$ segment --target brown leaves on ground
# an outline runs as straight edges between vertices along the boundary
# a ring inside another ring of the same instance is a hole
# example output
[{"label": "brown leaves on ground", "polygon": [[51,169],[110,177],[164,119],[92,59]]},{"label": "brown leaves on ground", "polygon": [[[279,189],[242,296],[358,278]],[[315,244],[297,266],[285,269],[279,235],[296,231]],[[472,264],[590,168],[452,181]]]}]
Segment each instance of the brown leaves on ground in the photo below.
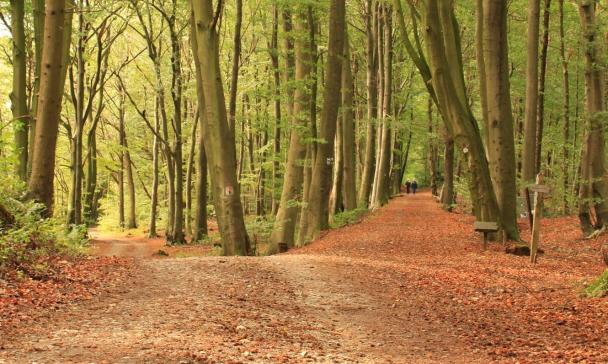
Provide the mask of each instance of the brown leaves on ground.
[{"label": "brown leaves on ground", "polygon": [[[583,241],[575,218],[544,219],[541,235],[544,253],[534,266],[526,258],[505,254],[501,243],[492,243],[488,251],[482,251],[482,237],[473,231],[473,218],[467,215],[446,213],[426,194],[401,197],[363,219],[361,223],[332,231],[307,247],[276,256],[260,258],[171,258],[142,260],[127,282],[89,300],[57,312],[29,327],[21,327],[18,339],[7,340],[0,349],[0,359],[48,362],[223,362],[229,363],[324,362],[485,363],[608,362],[608,315],[608,300],[580,298],[581,287],[604,270],[598,251],[608,236]],[[157,249],[153,240],[147,248],[143,239],[129,244],[119,241],[107,244],[104,251],[132,256]],[[115,280],[103,275],[115,271],[113,263],[106,270],[81,267],[86,271],[106,272],[100,276],[82,280],[82,288],[94,283],[101,287]],[[524,239],[530,233],[522,220]]]},{"label": "brown leaves on ground", "polygon": [[93,258],[60,257],[56,256],[47,260],[46,273],[43,279],[34,279],[27,277],[19,277],[14,274],[7,276],[5,281],[0,279],[0,336],[8,336],[12,330],[30,323],[42,315],[47,315],[67,304],[89,299],[116,284],[122,284],[123,279],[128,273],[129,260],[115,257]]},{"label": "brown leaves on ground", "polygon": [[[599,275],[604,269],[599,252],[600,246],[608,240],[606,233],[595,240],[583,240],[575,217],[548,218],[543,221],[541,231],[541,247],[545,252],[538,260],[538,264],[530,265],[529,258],[504,254],[503,244],[493,243],[487,252],[482,252],[482,236],[473,232],[474,217],[443,212],[427,193],[399,199],[367,217],[364,223],[329,233],[319,241],[295,252],[308,254],[356,257],[361,259],[361,275],[389,287],[396,300],[401,300],[403,304],[419,308],[419,314],[433,321],[446,323],[476,351],[486,352],[494,360],[513,360],[521,363],[573,361],[608,362],[608,320],[608,300],[581,298],[580,293],[585,284]],[[529,229],[523,219],[520,224],[523,239],[529,239]],[[378,270],[379,261],[387,265]]]}]

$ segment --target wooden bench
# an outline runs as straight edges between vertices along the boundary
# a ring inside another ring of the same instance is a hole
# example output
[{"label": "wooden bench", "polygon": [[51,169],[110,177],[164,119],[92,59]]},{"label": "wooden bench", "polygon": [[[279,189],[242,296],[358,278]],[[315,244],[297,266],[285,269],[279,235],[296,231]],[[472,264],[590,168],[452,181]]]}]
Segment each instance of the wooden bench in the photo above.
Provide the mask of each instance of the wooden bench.
[{"label": "wooden bench", "polygon": [[485,251],[487,248],[488,240],[488,236],[490,233],[494,233],[498,231],[499,227],[497,222],[492,222],[476,221],[474,224],[474,229],[478,232],[482,232],[484,236],[484,242],[483,247]]}]

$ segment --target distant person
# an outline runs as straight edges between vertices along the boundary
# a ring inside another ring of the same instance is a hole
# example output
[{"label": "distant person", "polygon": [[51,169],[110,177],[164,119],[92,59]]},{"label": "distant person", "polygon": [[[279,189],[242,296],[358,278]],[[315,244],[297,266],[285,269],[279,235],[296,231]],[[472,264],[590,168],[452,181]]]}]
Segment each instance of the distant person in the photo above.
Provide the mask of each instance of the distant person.
[{"label": "distant person", "polygon": [[411,186],[413,193],[413,194],[417,194],[416,193],[418,186],[417,182],[415,179],[411,182]]},{"label": "distant person", "polygon": [[411,184],[410,180],[407,180],[405,184],[406,189],[406,193],[409,194],[410,194]]}]

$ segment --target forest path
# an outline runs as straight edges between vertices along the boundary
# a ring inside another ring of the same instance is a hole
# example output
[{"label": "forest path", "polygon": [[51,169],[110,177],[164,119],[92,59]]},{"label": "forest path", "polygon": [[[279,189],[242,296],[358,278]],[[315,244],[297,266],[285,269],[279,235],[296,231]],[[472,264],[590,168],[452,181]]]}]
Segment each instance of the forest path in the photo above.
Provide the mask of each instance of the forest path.
[{"label": "forest path", "polygon": [[[566,252],[546,246],[547,255],[537,267],[530,267],[526,258],[506,256],[496,244],[487,252],[480,252],[481,239],[472,232],[471,217],[443,212],[428,194],[395,198],[388,206],[371,214],[360,223],[330,232],[313,244],[281,255],[261,258],[224,257],[140,259],[128,283],[108,293],[58,311],[0,341],[0,362],[89,362],[103,363],[236,362],[325,362],[468,363],[527,359],[533,362],[581,358],[596,362],[606,362],[606,304],[576,298],[575,281],[596,273],[599,266],[590,252]],[[565,230],[557,233],[563,239],[569,237]]]}]

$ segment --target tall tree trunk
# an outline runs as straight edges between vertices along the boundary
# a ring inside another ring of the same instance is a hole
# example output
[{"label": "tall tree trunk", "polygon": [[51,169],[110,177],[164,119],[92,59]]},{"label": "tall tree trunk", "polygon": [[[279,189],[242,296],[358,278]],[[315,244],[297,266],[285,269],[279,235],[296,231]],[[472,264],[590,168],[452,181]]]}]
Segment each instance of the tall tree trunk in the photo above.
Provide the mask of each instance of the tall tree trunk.
[{"label": "tall tree trunk", "polygon": [[187,161],[186,182],[186,207],[185,226],[187,234],[192,235],[193,231],[192,224],[193,220],[192,215],[192,179],[194,167],[194,161],[196,142],[196,135],[199,115],[197,112],[197,117],[193,121],[191,133],[191,139],[189,152]]},{"label": "tall tree trunk", "polygon": [[476,32],[475,36],[476,49],[477,69],[480,70],[478,73],[481,109],[482,110],[483,132],[483,140],[486,146],[486,152],[488,147],[489,133],[490,126],[488,122],[488,115],[487,84],[485,72],[481,71],[485,69],[484,49],[483,45],[484,33],[484,11],[483,13],[484,8],[483,4],[484,0],[476,0]]},{"label": "tall tree trunk", "polygon": [[446,130],[444,134],[445,151],[444,154],[444,182],[441,195],[441,202],[445,210],[451,211],[455,202],[454,189],[454,159],[455,155],[454,146],[454,141],[449,135]]},{"label": "tall tree trunk", "polygon": [[195,20],[195,43],[194,52],[196,56],[195,61],[199,64],[205,102],[205,117],[200,118],[205,121],[202,130],[205,142],[205,149],[209,164],[213,193],[220,232],[223,242],[223,251],[225,255],[248,255],[250,251],[250,244],[245,225],[240,195],[240,187],[237,180],[236,169],[235,141],[228,123],[219,59],[219,36],[217,32],[217,21],[214,17],[215,10],[211,0],[192,2]]},{"label": "tall tree trunk", "polygon": [[150,216],[148,237],[153,238],[158,236],[156,227],[158,206],[158,196],[159,174],[159,153],[160,141],[158,136],[160,135],[160,122],[159,101],[157,96],[155,99],[155,129],[153,145],[153,176],[151,198]]},{"label": "tall tree trunk", "polygon": [[374,207],[379,207],[385,205],[388,201],[390,197],[390,163],[392,155],[391,147],[392,145],[391,121],[392,95],[392,63],[393,57],[392,34],[392,12],[388,4],[383,10],[383,26],[384,34],[383,38],[384,44],[382,56],[383,67],[381,67],[384,73],[382,77],[382,105],[378,105],[382,107],[381,117],[382,125],[382,130],[377,172],[377,179]]},{"label": "tall tree trunk", "polygon": [[424,17],[426,25],[425,37],[429,52],[430,74],[434,93],[447,128],[454,137],[455,141],[461,145],[466,152],[472,177],[470,186],[474,197],[473,203],[483,207],[479,213],[479,217],[485,221],[496,221],[500,223],[500,214],[480,133],[465,96],[464,80],[460,55],[458,34],[453,12],[453,0],[438,3],[428,0],[425,3],[425,10]]},{"label": "tall tree trunk", "polygon": [[542,144],[544,128],[545,100],[545,91],[547,64],[547,60],[549,41],[549,34],[550,8],[551,0],[544,0],[543,29],[542,44],[540,60],[539,94],[538,97],[538,115],[536,135],[535,164],[535,172],[539,172],[541,170],[542,150]]},{"label": "tall tree trunk", "polygon": [[564,17],[564,0],[559,0],[559,16],[560,50],[560,55],[562,64],[563,82],[563,121],[564,125],[563,136],[562,165],[563,204],[563,211],[566,215],[569,211],[569,200],[568,200],[570,188],[569,187],[569,165],[570,119],[570,92],[569,71],[568,60],[566,56],[565,36]]},{"label": "tall tree trunk", "polygon": [[538,91],[539,81],[538,71],[540,20],[540,0],[530,0],[528,3],[528,23],[527,46],[526,93],[526,99],[524,129],[524,137],[522,161],[522,178],[525,184],[533,183],[536,175],[536,163],[535,159],[536,149],[537,120],[538,106]]},{"label": "tall tree trunk", "polygon": [[368,207],[373,180],[376,162],[375,157],[375,151],[377,103],[378,92],[377,83],[377,69],[378,57],[375,39],[378,30],[377,21],[377,13],[374,4],[374,0],[366,0],[366,24],[367,46],[366,54],[367,60],[367,76],[366,80],[367,92],[367,133],[364,162],[361,177],[361,183],[359,191],[358,202],[359,206],[364,207]]},{"label": "tall tree trunk", "polygon": [[45,27],[45,39],[42,56],[42,62],[45,66],[40,76],[40,89],[37,110],[36,137],[32,165],[32,172],[28,184],[28,196],[44,204],[46,208],[44,216],[51,216],[53,211],[54,174],[56,145],[62,98],[66,67],[65,47],[66,33],[71,33],[71,22],[65,21],[72,16],[66,16],[65,0],[47,0],[46,4]]},{"label": "tall tree trunk", "polygon": [[243,5],[242,0],[235,0],[236,14],[236,21],[234,33],[234,40],[233,51],[232,68],[229,99],[229,121],[231,130],[234,135],[235,131],[236,106],[239,72],[241,53],[241,39],[242,19]]},{"label": "tall tree trunk", "polygon": [[[121,89],[119,117],[119,133],[121,148],[121,160],[120,185],[121,195],[120,197],[122,206],[123,214],[121,221],[121,227],[125,227],[128,229],[133,229],[137,227],[136,218],[136,196],[131,160],[127,139],[125,127],[125,99],[124,90]],[[126,171],[126,181],[129,199],[129,206],[126,218],[126,225],[124,219],[124,175]]]},{"label": "tall tree trunk", "polygon": [[[283,185],[279,206],[270,240],[271,244],[269,253],[278,252],[278,243],[283,243],[290,247],[294,245],[294,237],[298,214],[300,208],[299,206],[303,200],[302,186],[304,181],[303,168],[303,161],[306,156],[307,147],[304,141],[308,134],[310,120],[307,116],[311,102],[311,89],[306,86],[295,88],[293,112],[291,116],[293,126],[291,132]],[[295,41],[295,81],[304,85],[311,77],[313,57],[312,52],[313,39],[298,36]],[[300,5],[296,12],[295,29],[298,34],[306,34],[313,25],[307,14],[307,9]]]},{"label": "tall tree trunk", "polygon": [[342,125],[343,121],[341,115],[339,115],[337,121],[335,142],[334,149],[334,163],[332,185],[329,200],[329,213],[331,217],[342,210],[342,203],[343,169],[344,165],[343,160],[343,136]]},{"label": "tall tree trunk", "polygon": [[304,242],[310,241],[318,237],[319,232],[328,228],[328,201],[331,185],[332,157],[334,150],[334,145],[336,126],[340,101],[340,93],[342,58],[344,47],[345,15],[345,0],[332,0],[330,4],[327,73],[325,78],[324,103],[319,130],[319,138],[326,142],[317,144],[316,153],[314,161],[310,187],[311,191],[319,192],[309,194],[306,207],[304,212],[307,216],[305,225],[301,227],[304,231]]},{"label": "tall tree trunk", "polygon": [[270,55],[273,68],[274,86],[274,103],[273,101],[275,122],[274,127],[273,150],[272,192],[272,215],[277,215],[279,204],[279,198],[278,191],[280,187],[281,172],[280,168],[281,140],[281,126],[282,121],[281,108],[281,90],[280,69],[278,43],[278,29],[279,17],[278,4],[273,4],[273,16],[272,37],[270,47]]},{"label": "tall tree trunk", "polygon": [[354,83],[351,66],[350,46],[349,43],[348,32],[345,32],[345,45],[344,58],[342,68],[342,143],[343,167],[343,204],[345,210],[352,210],[357,207],[356,184],[356,154],[354,102]]},{"label": "tall tree trunk", "polygon": [[35,139],[35,135],[37,110],[40,86],[41,64],[44,34],[45,10],[45,0],[32,0],[32,16],[33,20],[35,57],[34,62],[34,80],[33,85],[30,115],[29,125],[28,166],[27,168],[28,176],[31,174],[33,151]]},{"label": "tall tree trunk", "polygon": [[438,196],[438,171],[437,154],[436,135],[437,131],[434,129],[433,106],[433,102],[431,98],[429,98],[428,103],[428,147],[427,156],[428,164],[430,172],[430,182],[431,192],[433,196]]},{"label": "tall tree trunk", "polygon": [[604,117],[600,114],[604,111],[603,98],[603,79],[604,69],[599,64],[599,50],[596,17],[596,0],[581,0],[579,4],[579,11],[586,44],[585,49],[585,130],[583,144],[579,193],[579,217],[584,234],[589,234],[594,227],[591,218],[592,211],[596,218],[595,227],[603,227],[608,221],[608,182],[605,167],[604,138],[603,131],[605,126]]},{"label": "tall tree trunk", "polygon": [[27,71],[27,57],[25,45],[24,12],[24,1],[20,0],[11,0],[11,21],[12,43],[13,87],[10,97],[11,101],[14,127],[14,145],[17,159],[16,163],[16,172],[19,178],[23,181],[27,181],[28,149],[29,111],[27,104],[27,83],[26,79]]},{"label": "tall tree trunk", "polygon": [[485,0],[484,5],[484,37],[485,73],[487,82],[488,118],[490,124],[488,146],[488,153],[494,188],[501,213],[501,223],[509,238],[519,241],[519,233],[517,223],[517,203],[515,151],[513,120],[510,95],[508,46],[507,33],[507,7],[505,2],[501,0]]}]

